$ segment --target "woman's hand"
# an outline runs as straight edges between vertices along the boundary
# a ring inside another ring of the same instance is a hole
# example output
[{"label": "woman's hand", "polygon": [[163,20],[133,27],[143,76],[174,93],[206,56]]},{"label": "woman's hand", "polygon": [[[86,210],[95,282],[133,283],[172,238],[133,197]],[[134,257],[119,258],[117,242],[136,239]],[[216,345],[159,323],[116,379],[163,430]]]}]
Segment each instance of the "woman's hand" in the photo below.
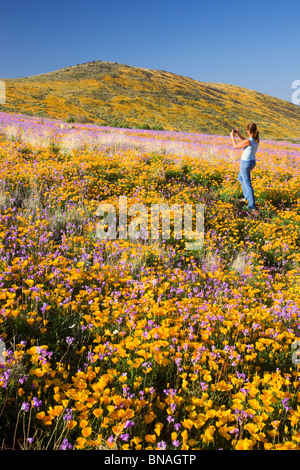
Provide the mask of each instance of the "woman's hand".
[{"label": "woman's hand", "polygon": [[[250,141],[247,137],[247,139],[243,139],[240,135],[238,131],[238,129],[233,129],[230,133],[230,135],[233,147],[236,149],[243,149],[249,145],[250,145]],[[234,135],[236,131],[237,134],[242,140],[243,141],[238,144],[237,143]]]}]

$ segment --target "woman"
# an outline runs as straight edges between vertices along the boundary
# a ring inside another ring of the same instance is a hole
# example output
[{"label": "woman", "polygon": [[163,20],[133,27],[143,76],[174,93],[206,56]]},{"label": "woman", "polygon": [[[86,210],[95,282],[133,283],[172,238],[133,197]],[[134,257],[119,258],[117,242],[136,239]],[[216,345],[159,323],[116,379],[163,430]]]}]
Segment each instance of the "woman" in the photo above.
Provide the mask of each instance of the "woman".
[{"label": "woman", "polygon": [[[247,201],[249,210],[257,210],[255,203],[253,188],[251,182],[251,177],[250,172],[255,166],[256,162],[255,158],[256,154],[259,144],[259,133],[257,127],[255,123],[252,122],[247,125],[246,130],[249,138],[245,138],[241,136],[238,129],[231,130],[230,135],[234,149],[244,149],[241,159],[240,166],[240,171],[238,175],[238,179],[241,184],[244,197]],[[234,134],[236,134],[243,141],[237,144]]]}]

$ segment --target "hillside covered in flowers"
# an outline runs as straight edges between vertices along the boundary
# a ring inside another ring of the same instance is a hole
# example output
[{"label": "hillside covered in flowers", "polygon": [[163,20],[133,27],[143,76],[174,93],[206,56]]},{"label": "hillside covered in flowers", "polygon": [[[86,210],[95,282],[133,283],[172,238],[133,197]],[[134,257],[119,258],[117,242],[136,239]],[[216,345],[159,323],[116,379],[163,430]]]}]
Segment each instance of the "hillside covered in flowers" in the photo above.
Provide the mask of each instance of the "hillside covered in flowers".
[{"label": "hillside covered in flowers", "polygon": [[234,126],[243,128],[251,115],[251,120],[258,123],[266,139],[300,139],[299,123],[300,115],[299,106],[258,92],[229,84],[201,82],[162,70],[151,70],[110,62],[94,61],[35,76],[4,80],[6,89],[6,103],[0,105],[0,111],[28,114],[48,118],[66,119],[77,122],[92,122],[98,125],[129,128],[149,128],[147,129],[227,135]]},{"label": "hillside covered in flowers", "polygon": [[[249,215],[240,201],[240,186],[237,180],[240,152],[232,149],[228,136],[102,127],[0,113],[0,337],[2,346],[0,360],[0,445],[2,449],[64,449],[181,450],[214,449],[247,450],[300,449],[299,345],[300,341],[300,144],[266,139],[263,132],[253,176],[253,186],[259,208],[259,215]],[[203,249],[187,252],[184,238],[157,239],[100,239],[96,237],[97,209],[102,201],[114,205],[118,217],[118,199],[126,195],[129,204],[203,204],[205,208]]]}]

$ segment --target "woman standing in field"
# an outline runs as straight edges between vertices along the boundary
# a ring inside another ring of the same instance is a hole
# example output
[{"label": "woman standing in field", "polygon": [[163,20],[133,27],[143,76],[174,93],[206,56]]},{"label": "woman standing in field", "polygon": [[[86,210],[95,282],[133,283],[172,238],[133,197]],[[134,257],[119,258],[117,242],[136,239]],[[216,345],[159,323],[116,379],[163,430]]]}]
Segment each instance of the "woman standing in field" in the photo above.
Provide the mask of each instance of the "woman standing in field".
[{"label": "woman standing in field", "polygon": [[[240,171],[238,175],[238,179],[241,184],[244,197],[247,201],[249,210],[257,210],[255,203],[255,201],[250,172],[255,166],[256,162],[255,157],[259,144],[259,133],[257,127],[255,123],[252,122],[247,125],[246,130],[248,138],[242,137],[238,129],[231,130],[230,135],[234,149],[244,149],[241,158],[240,167]],[[241,140],[241,142],[237,144],[235,137],[235,132]]]}]

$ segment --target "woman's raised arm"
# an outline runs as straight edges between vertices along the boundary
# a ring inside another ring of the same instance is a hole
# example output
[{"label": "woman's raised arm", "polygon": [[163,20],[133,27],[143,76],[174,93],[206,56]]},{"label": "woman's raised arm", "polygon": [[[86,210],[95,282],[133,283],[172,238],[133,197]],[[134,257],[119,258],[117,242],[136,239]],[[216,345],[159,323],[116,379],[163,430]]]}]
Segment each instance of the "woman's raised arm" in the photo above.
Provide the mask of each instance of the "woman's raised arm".
[{"label": "woman's raised arm", "polygon": [[239,129],[235,129],[235,131],[237,135],[241,140],[245,140],[246,138],[241,135],[239,131]]},{"label": "woman's raised arm", "polygon": [[232,130],[230,134],[231,139],[233,147],[236,149],[241,149],[246,147],[250,145],[250,140],[247,138],[243,140],[243,141],[238,144],[237,143],[234,136],[234,130]]}]

